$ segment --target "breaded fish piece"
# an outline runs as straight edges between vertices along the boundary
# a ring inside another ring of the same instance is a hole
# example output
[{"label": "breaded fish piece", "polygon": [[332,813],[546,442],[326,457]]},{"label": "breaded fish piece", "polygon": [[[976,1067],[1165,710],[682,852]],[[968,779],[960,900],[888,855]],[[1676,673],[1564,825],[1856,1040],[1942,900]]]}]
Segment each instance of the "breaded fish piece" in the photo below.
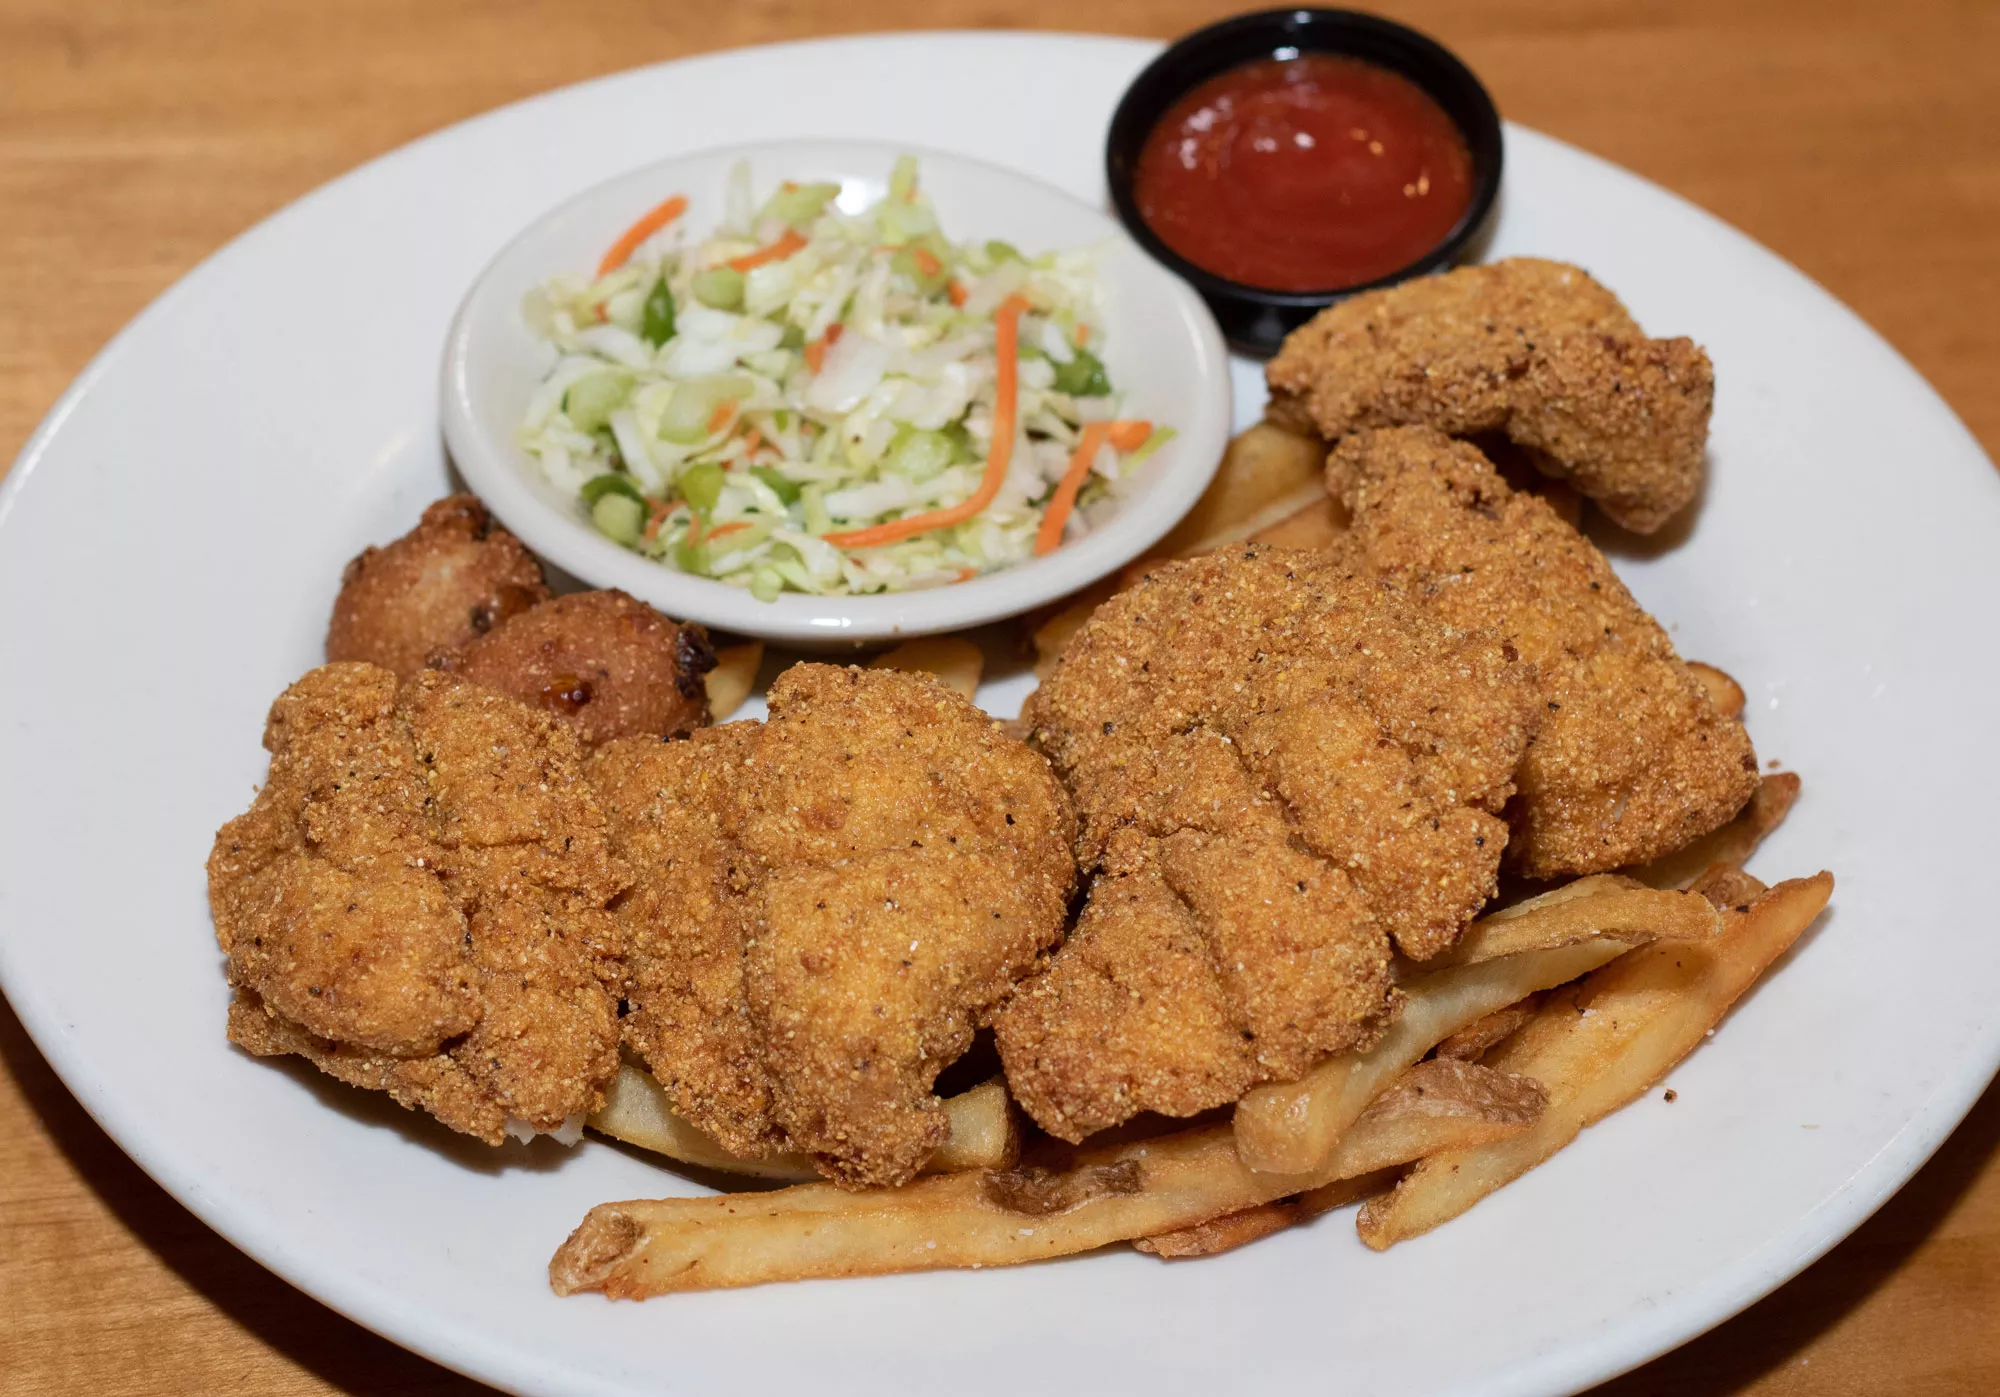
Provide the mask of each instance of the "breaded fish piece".
[{"label": "breaded fish piece", "polygon": [[596,750],[587,771],[610,820],[617,849],[635,873],[634,887],[616,906],[627,949],[629,1011],[622,1022],[624,1041],[666,1090],[676,1110],[739,1156],[758,1157],[784,1148],[784,1136],[772,1117],[770,1086],[744,988],[747,860],[734,842],[736,789],[760,729],[753,722],[697,730],[686,742],[626,737]]},{"label": "breaded fish piece", "polygon": [[1044,760],[929,675],[800,664],[771,686],[768,722],[731,724],[678,744],[612,743],[591,767],[639,882],[619,909],[635,951],[627,1039],[667,1086],[679,1110],[744,1154],[782,1148],[810,1153],[833,1179],[860,1186],[912,1178],[948,1130],[932,1084],[1041,953],[1060,939],[1074,882],[1075,823],[1067,796]]},{"label": "breaded fish piece", "polygon": [[1541,259],[1515,258],[1414,280],[1334,304],[1292,334],[1266,368],[1274,419],[1334,442],[1362,429],[1422,424],[1455,436],[1500,432],[1529,451],[1542,470],[1566,481],[1624,527],[1653,532],[1693,500],[1699,490],[1715,381],[1706,352],[1685,338],[1648,339],[1613,294],[1577,267]]},{"label": "breaded fish piece", "polygon": [[1428,427],[1363,432],[1342,440],[1329,461],[1329,485],[1354,511],[1353,527],[1335,544],[1335,556],[1385,577],[1453,627],[1486,627],[1501,633],[1535,667],[1546,713],[1538,736],[1519,768],[1519,790],[1506,810],[1513,830],[1508,860],[1528,877],[1544,878],[1604,871],[1652,860],[1723,824],[1747,801],[1758,783],[1757,757],[1742,723],[1719,713],[1678,657],[1662,627],[1636,603],[1599,550],[1534,495],[1511,490],[1479,451]]},{"label": "breaded fish piece", "polygon": [[407,678],[421,669],[432,650],[463,645],[550,597],[540,564],[512,534],[495,522],[477,497],[461,494],[443,498],[428,506],[414,530],[385,546],[367,548],[347,565],[329,624],[325,648],[328,662],[372,662]]},{"label": "breaded fish piece", "polygon": [[461,646],[432,652],[429,664],[553,713],[577,728],[587,748],[626,736],[679,736],[708,723],[709,711],[703,678],[716,662],[705,628],[695,623],[679,624],[620,590],[575,593],[549,600],[511,617]]},{"label": "breaded fish piece", "polygon": [[333,664],[310,672],[275,702],[266,729],[271,775],[249,811],[219,831],[208,865],[212,912],[236,996],[230,1015],[230,1038],[256,1055],[298,1054],[345,1081],[383,1091],[458,1130],[498,1144],[510,1126],[556,1132],[596,1107],[617,1065],[617,1004],[623,981],[619,927],[606,908],[630,881],[609,847],[604,816],[583,777],[579,744],[570,729],[507,698],[427,671],[406,682],[372,664]]},{"label": "breaded fish piece", "polygon": [[1014,1093],[1043,1128],[1072,1141],[1146,1109],[1182,1115],[1233,1101],[1254,1083],[1295,1077],[1323,1055],[1372,1042],[1391,1013],[1390,946],[1422,958],[1446,948],[1495,889],[1514,771],[1542,719],[1528,668],[1492,631],[1450,626],[1388,584],[1321,554],[1250,546],[1166,565],[1102,606],[1075,637],[1028,709],[1034,736],[1072,791],[1082,823],[1078,859],[1094,878],[1078,931],[995,1020],[999,1046]]}]

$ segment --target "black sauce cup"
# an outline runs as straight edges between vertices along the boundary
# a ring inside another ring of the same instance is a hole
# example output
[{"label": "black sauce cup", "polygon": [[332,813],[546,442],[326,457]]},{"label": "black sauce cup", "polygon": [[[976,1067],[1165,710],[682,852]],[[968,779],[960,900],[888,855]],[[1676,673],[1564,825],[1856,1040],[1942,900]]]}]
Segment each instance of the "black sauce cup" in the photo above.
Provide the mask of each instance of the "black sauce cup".
[{"label": "black sauce cup", "polygon": [[[1248,355],[1269,356],[1291,330],[1334,301],[1448,267],[1483,234],[1499,193],[1503,160],[1502,127],[1497,109],[1480,81],[1454,54],[1420,32],[1376,15],[1335,9],[1287,9],[1249,13],[1225,20],[1180,38],[1141,72],[1123,96],[1111,122],[1106,149],[1107,180],[1116,211],[1131,234],[1148,253],[1196,288],[1207,302],[1232,346]],[[1368,62],[1405,76],[1437,101],[1465,138],[1472,160],[1472,200],[1458,223],[1432,250],[1389,275],[1363,284],[1312,291],[1275,291],[1232,281],[1201,268],[1169,248],[1143,218],[1132,189],[1142,147],[1162,115],[1192,88],[1215,75],[1257,60],[1305,53],[1337,54]]]}]

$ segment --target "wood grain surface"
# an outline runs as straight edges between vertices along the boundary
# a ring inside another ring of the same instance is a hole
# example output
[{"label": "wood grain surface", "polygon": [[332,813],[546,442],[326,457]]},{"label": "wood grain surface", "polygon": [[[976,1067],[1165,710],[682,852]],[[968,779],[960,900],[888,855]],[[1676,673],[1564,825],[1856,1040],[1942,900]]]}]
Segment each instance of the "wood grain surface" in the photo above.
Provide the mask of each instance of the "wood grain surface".
[{"label": "wood grain surface", "polygon": [[[636,0],[273,3],[268,0],[0,0],[0,460],[9,458],[92,353],[174,279],[257,219],[371,156],[467,115],[568,82],[699,51],[817,34],[920,27],[1081,28],[1169,37],[1229,11],[1199,0],[924,0],[747,0],[715,5]],[[1506,114],[1619,162],[1707,207],[1779,251],[1858,310],[1923,371],[1996,456],[2000,442],[2000,5],[1972,0],[1425,0],[1378,6],[1454,46],[1485,78]],[[445,1394],[484,1390],[378,1340],[273,1278],[205,1229],[129,1163],[62,1088],[4,1005],[0,1012],[0,1392],[47,1394]],[[2000,1090],[1994,1091],[1900,1196],[1803,1276],[1733,1321],[1604,1389],[1608,1393],[1985,1394],[2000,1392]]]}]

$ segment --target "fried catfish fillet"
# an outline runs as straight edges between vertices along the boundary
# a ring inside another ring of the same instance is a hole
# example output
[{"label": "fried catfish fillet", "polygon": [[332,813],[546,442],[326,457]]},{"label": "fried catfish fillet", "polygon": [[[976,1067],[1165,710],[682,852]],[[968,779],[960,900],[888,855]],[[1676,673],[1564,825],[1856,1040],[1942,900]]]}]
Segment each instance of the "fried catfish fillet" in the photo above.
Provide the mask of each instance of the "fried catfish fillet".
[{"label": "fried catfish fillet", "polygon": [[1528,450],[1542,470],[1567,481],[1620,525],[1651,533],[1693,500],[1699,489],[1713,394],[1713,369],[1705,352],[1685,338],[1648,339],[1613,294],[1577,267],[1539,259],[1517,258],[1419,279],[1334,304],[1292,334],[1266,368],[1274,418],[1334,442],[1359,429],[1423,424],[1455,436],[1500,432]]},{"label": "fried catfish fillet", "polygon": [[1537,671],[1546,716],[1518,772],[1519,789],[1506,812],[1513,829],[1507,856],[1521,872],[1535,879],[1598,872],[1652,860],[1723,824],[1743,806],[1758,784],[1757,759],[1743,724],[1717,711],[1658,623],[1636,603],[1599,550],[1535,496],[1511,490],[1479,451],[1427,427],[1364,432],[1342,440],[1328,463],[1329,486],[1354,510],[1353,527],[1335,545],[1335,554],[1401,587],[1451,626],[1491,628],[1504,636]]},{"label": "fried catfish fillet", "polygon": [[517,614],[460,646],[431,653],[430,665],[549,711],[576,727],[588,748],[624,736],[679,736],[710,721],[703,676],[715,665],[715,652],[702,625],[678,623],[620,590],[603,590],[564,595]]},{"label": "fried catfish fillet", "polygon": [[421,669],[432,650],[466,644],[549,597],[540,562],[471,495],[455,495],[431,503],[412,532],[384,546],[367,548],[347,565],[330,621],[325,647],[329,662],[355,661],[380,665],[406,677]]},{"label": "fried catfish fillet", "polygon": [[428,671],[405,682],[374,664],[348,663],[314,669],[275,701],[267,722],[270,776],[249,811],[218,832],[208,866],[211,908],[235,996],[229,1015],[230,1039],[256,1055],[297,1054],[348,1083],[387,1092],[405,1107],[426,1110],[454,1129],[497,1145],[510,1127],[556,1132],[596,1107],[619,1062],[620,928],[606,908],[629,881],[610,849],[604,815],[583,777],[578,739],[565,725],[509,699]]},{"label": "fried catfish fillet", "polygon": [[1072,807],[1044,760],[928,675],[800,664],[771,686],[768,722],[731,724],[680,743],[613,742],[591,766],[638,882],[619,910],[634,950],[627,1040],[666,1086],[678,1110],[743,1154],[785,1148],[811,1153],[831,1178],[860,1186],[912,1178],[948,1129],[931,1085],[1040,953],[1060,938],[1075,877]]},{"label": "fried catfish fillet", "polygon": [[1034,736],[1074,794],[1080,818],[1079,860],[1092,879],[1075,933],[995,1019],[998,1043],[1012,1091],[1043,1129],[1072,1142],[1147,1109],[1180,1116],[1232,1101],[1257,1082],[1295,1078],[1323,1055],[1372,1042],[1391,1014],[1390,944],[1417,958],[1445,949],[1495,889],[1514,771],[1541,721],[1531,672],[1494,632],[1448,624],[1388,583],[1318,554],[1250,545],[1164,566],[1102,606],[1074,638],[1028,710]]}]

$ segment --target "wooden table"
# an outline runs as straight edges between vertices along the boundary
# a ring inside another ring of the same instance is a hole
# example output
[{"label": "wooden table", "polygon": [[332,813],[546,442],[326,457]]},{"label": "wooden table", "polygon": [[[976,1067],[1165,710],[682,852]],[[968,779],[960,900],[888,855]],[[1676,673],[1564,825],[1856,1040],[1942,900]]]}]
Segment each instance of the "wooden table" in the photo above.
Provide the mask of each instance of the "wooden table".
[{"label": "wooden table", "polygon": [[[573,0],[567,5],[426,4],[0,0],[0,450],[9,456],[91,354],[159,291],[243,227],[360,161],[463,116],[570,81],[697,51],[814,34],[927,26],[1091,27],[1167,37],[1227,12],[1201,0],[1104,0],[1088,11],[1054,0],[805,0],[694,6],[643,0]],[[1925,372],[1996,456],[2000,449],[2000,6],[1963,0],[1632,0],[1427,0],[1384,7],[1447,41],[1483,74],[1507,115],[1611,158],[1689,197],[1771,245],[1860,311]],[[200,1225],[127,1161],[57,1082],[8,1010],[0,1013],[0,1393],[454,1394],[483,1390],[369,1335],[270,1276]],[[1754,1309],[1605,1391],[1959,1394],[2000,1392],[2000,1090],[1993,1090],[1911,1186],[1824,1261]]]}]

